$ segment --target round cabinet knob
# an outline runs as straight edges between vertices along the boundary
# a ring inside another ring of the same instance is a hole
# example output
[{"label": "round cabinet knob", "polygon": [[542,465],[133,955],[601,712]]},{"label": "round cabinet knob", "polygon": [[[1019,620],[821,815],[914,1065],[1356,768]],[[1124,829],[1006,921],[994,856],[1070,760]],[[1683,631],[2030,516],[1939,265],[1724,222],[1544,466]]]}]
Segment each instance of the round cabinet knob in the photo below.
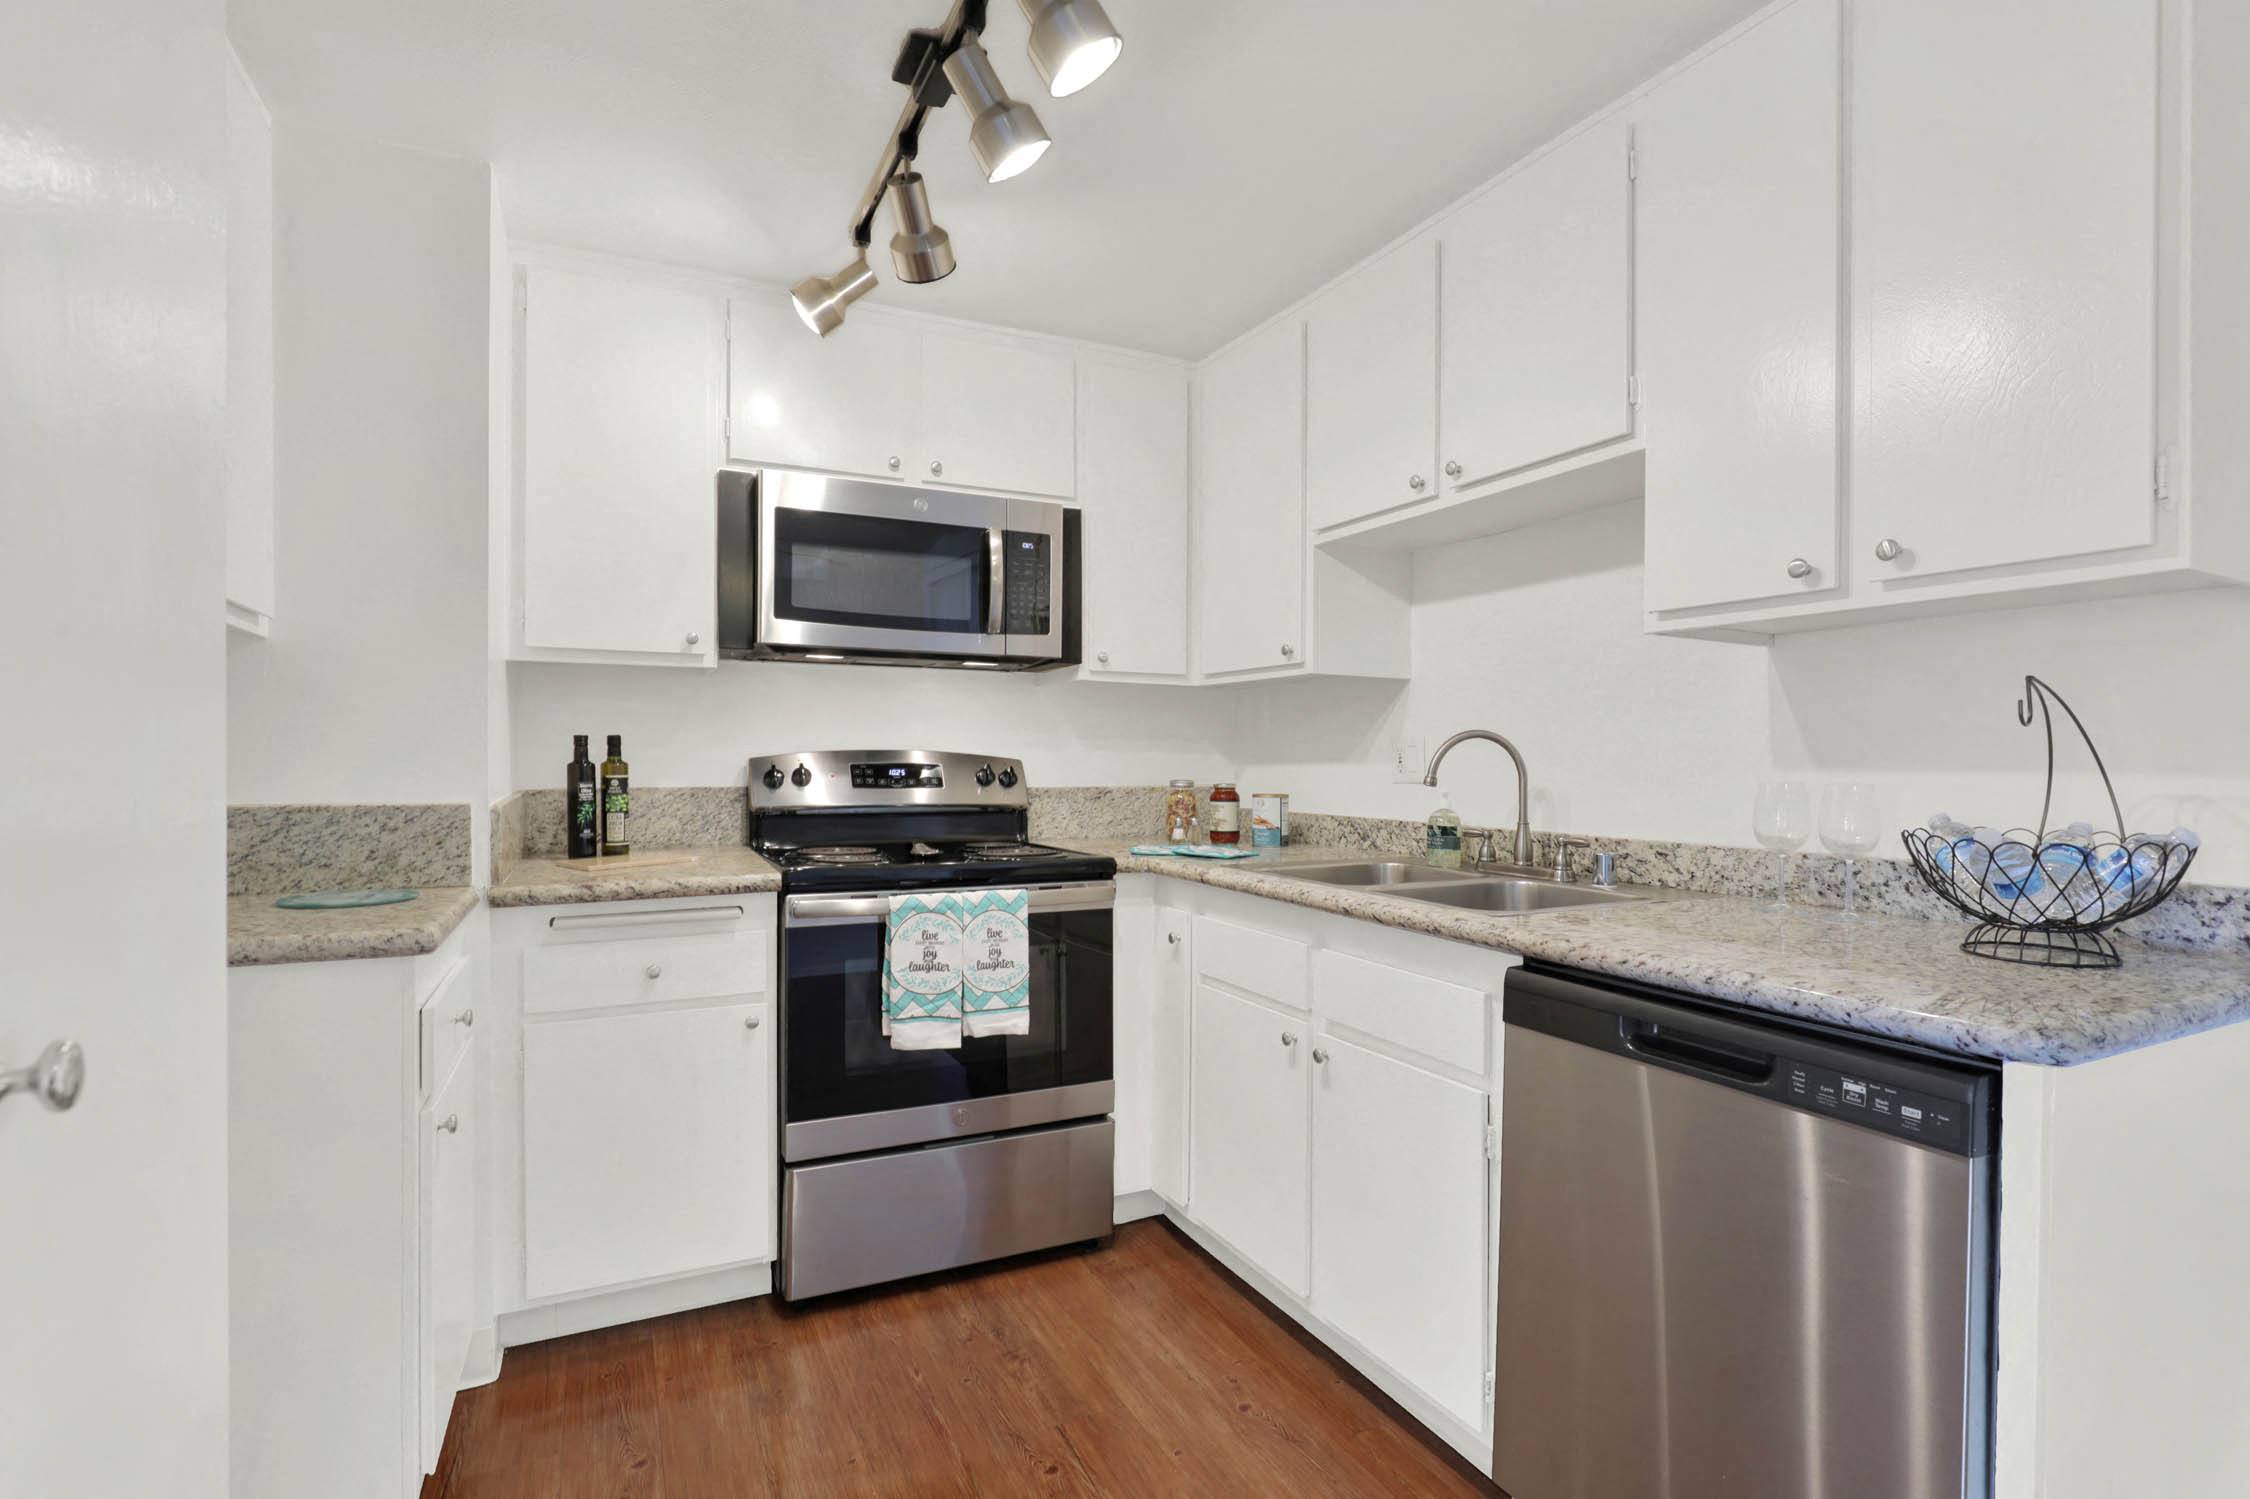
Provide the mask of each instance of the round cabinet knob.
[{"label": "round cabinet knob", "polygon": [[691,631],[686,634],[685,639],[686,646],[695,647],[700,644],[700,633]]},{"label": "round cabinet knob", "polygon": [[1105,665],[1109,662],[1109,655],[1106,651],[1097,653],[1097,663]]},{"label": "round cabinet knob", "polygon": [[929,471],[932,476],[941,476],[943,472],[942,462],[933,460],[929,466]]},{"label": "round cabinet knob", "polygon": [[746,1030],[755,1031],[760,1027],[761,1017],[754,1014],[746,1017],[745,1026]]},{"label": "round cabinet knob", "polygon": [[1297,1044],[1297,1037],[1291,1032],[1283,1031],[1280,1038],[1282,1046],[1286,1048],[1293,1047]]},{"label": "round cabinet knob", "polygon": [[45,1047],[30,1066],[0,1073],[0,1098],[14,1091],[29,1091],[50,1111],[63,1112],[73,1108],[83,1087],[85,1068],[82,1048],[76,1041],[58,1040]]},{"label": "round cabinet knob", "polygon": [[1408,483],[1410,489],[1417,492],[1423,490],[1426,486],[1424,478],[1418,474],[1410,476]]},{"label": "round cabinet knob", "polygon": [[1175,931],[1166,933],[1166,938],[1169,945],[1176,946],[1180,945],[1182,939],[1179,933]]},{"label": "round cabinet knob", "polygon": [[992,785],[996,777],[993,768],[988,764],[980,766],[976,771],[973,778],[978,786],[985,787]]},{"label": "round cabinet knob", "polygon": [[652,962],[645,967],[644,971],[645,977],[651,980],[655,980],[661,977],[663,969],[660,963]]},{"label": "round cabinet knob", "polygon": [[1280,653],[1283,658],[1293,658],[1295,654],[1293,645],[1284,644],[1280,646]]},{"label": "round cabinet knob", "polygon": [[1444,472],[1447,478],[1459,478],[1463,472],[1461,464],[1457,461],[1448,461],[1444,466]]},{"label": "round cabinet knob", "polygon": [[887,466],[890,471],[895,472],[899,471],[901,467],[901,460],[898,456],[894,455],[887,459]]},{"label": "round cabinet knob", "polygon": [[1891,537],[1879,540],[1874,549],[1874,554],[1877,560],[1887,562],[1896,560],[1902,553],[1903,549],[1900,543]]},{"label": "round cabinet knob", "polygon": [[784,773],[777,766],[770,766],[764,773],[761,779],[766,787],[778,790],[784,783]]},{"label": "round cabinet knob", "polygon": [[462,1011],[454,1017],[454,1022],[466,1028],[473,1027],[475,1020],[475,1013],[472,1007]]},{"label": "round cabinet knob", "polygon": [[1003,766],[999,772],[998,777],[999,783],[1003,789],[1013,788],[1017,784],[1018,775],[1012,766]]},{"label": "round cabinet knob", "polygon": [[459,1117],[456,1113],[449,1115],[442,1121],[437,1124],[436,1128],[441,1132],[455,1134],[459,1133],[460,1123]]},{"label": "round cabinet knob", "polygon": [[1798,557],[1791,560],[1787,565],[1786,571],[1789,578],[1799,580],[1809,577],[1815,571],[1807,559]]},{"label": "round cabinet knob", "polygon": [[1328,1055],[1324,1049],[1314,1048],[1311,1053],[1311,1059],[1316,1064],[1324,1064],[1328,1059]]},{"label": "round cabinet knob", "polygon": [[810,785],[813,777],[808,767],[801,762],[790,775],[790,779],[795,786],[802,788]]}]

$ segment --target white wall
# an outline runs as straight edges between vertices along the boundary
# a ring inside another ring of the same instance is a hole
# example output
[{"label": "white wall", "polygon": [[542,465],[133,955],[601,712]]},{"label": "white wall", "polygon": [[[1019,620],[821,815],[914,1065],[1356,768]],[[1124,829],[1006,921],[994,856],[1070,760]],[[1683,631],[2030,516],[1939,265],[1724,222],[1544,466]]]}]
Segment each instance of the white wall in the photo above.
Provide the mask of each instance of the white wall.
[{"label": "white wall", "polygon": [[[229,800],[239,802],[487,801],[487,504],[492,185],[488,167],[283,121],[276,140],[277,588],[272,638],[229,640]],[[485,869],[488,818],[475,815],[476,868]]]},{"label": "white wall", "polygon": [[[1305,809],[1420,818],[1437,804],[1437,792],[1389,783],[1390,747],[1403,733],[1429,748],[1460,727],[1490,727],[1514,739],[1530,766],[1534,823],[1589,833],[1747,845],[1754,783],[1769,767],[1882,785],[1889,817],[1904,827],[1941,810],[1969,820],[2028,824],[2038,817],[2045,740],[2013,717],[2024,672],[2040,674],[2073,702],[2101,747],[2134,830],[2194,826],[2207,842],[2194,874],[2199,883],[2250,884],[2250,695],[2240,688],[2250,591],[2225,589],[1886,623],[1783,637],[1767,648],[1652,637],[1640,633],[1641,507],[1627,504],[1416,556],[1411,685],[1308,681],[1252,688],[1253,715],[1233,744],[1244,786],[1285,790]],[[1512,771],[1496,747],[1470,743],[1450,757],[1440,777],[1467,822],[1513,823]],[[2112,822],[2084,753],[2066,727],[2058,739],[2057,818]]]}]

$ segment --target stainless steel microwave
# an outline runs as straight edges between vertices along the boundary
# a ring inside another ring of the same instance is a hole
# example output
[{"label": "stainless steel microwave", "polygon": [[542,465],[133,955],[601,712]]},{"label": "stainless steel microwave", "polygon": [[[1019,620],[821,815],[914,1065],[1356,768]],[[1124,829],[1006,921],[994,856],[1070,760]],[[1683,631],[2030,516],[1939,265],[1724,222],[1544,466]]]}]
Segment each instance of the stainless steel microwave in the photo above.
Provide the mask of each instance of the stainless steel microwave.
[{"label": "stainless steel microwave", "polygon": [[725,470],[718,475],[718,620],[720,656],[732,659],[772,659],[1027,670],[1072,665],[1079,661],[1078,514],[1068,506],[790,472]]}]

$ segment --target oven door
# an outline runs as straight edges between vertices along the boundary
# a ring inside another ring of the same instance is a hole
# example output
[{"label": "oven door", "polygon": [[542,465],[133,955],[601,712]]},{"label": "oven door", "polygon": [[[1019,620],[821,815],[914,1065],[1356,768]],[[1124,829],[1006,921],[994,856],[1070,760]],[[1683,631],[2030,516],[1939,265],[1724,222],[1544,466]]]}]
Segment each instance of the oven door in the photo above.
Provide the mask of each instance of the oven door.
[{"label": "oven door", "polygon": [[768,473],[758,507],[758,644],[793,652],[900,653],[999,660],[1006,655],[1004,582],[1009,568],[1002,554],[1010,533],[1009,501],[798,474]]},{"label": "oven door", "polygon": [[965,1038],[958,1050],[898,1051],[881,1032],[881,998],[888,894],[793,895],[785,900],[782,942],[781,1070],[784,1160],[799,1162],[1105,1115],[1113,1104],[1113,883],[1031,888],[1028,903],[1031,978],[1029,1032],[1019,1036]]}]

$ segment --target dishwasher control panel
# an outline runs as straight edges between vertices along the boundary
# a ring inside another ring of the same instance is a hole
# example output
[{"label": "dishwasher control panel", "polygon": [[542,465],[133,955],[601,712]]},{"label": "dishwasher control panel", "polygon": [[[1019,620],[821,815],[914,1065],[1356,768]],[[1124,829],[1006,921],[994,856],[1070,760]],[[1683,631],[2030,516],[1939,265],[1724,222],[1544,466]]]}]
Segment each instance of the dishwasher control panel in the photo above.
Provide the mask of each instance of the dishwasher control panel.
[{"label": "dishwasher control panel", "polygon": [[1917,1140],[1957,1154],[1970,1145],[1968,1113],[1958,1102],[1787,1057],[1778,1068],[1780,1089],[1785,1101],[1905,1139]]}]

